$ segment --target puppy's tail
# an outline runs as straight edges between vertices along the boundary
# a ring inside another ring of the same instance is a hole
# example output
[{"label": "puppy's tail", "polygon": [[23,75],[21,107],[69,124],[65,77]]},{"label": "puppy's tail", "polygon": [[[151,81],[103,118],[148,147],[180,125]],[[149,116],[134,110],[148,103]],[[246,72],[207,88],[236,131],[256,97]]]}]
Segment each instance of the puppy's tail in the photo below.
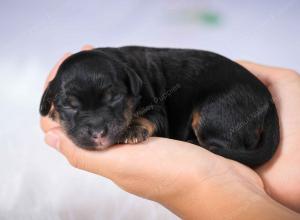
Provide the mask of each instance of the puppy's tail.
[{"label": "puppy's tail", "polygon": [[280,138],[279,129],[279,122],[277,114],[276,108],[273,102],[270,102],[268,107],[264,121],[264,127],[261,134],[260,139],[257,145],[256,149],[250,150],[239,150],[224,148],[214,147],[216,148],[211,149],[212,152],[225,157],[242,163],[246,165],[251,167],[255,167],[261,165],[271,159],[275,152],[279,143]]}]

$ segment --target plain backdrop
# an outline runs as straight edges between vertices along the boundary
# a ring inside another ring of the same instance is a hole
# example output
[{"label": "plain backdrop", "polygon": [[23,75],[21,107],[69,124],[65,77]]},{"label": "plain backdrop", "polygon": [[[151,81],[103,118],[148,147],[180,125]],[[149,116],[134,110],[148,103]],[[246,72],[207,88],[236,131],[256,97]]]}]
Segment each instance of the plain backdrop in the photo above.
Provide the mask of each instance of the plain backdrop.
[{"label": "plain backdrop", "polygon": [[49,71],[64,52],[76,52],[86,43],[92,44],[98,47],[130,45],[142,45],[166,47],[195,48],[209,50],[222,54],[232,59],[246,59],[261,63],[300,70],[300,0],[271,0],[267,1],[251,0],[243,1],[233,0],[217,1],[167,0],[163,1],[153,0],[93,1],[55,1],[29,1],[0,0],[0,123],[0,219],[88,219],[106,219],[110,220],[125,219],[133,220],[138,219],[177,219],[173,214],[156,203],[139,198],[122,191],[109,180],[72,168],[64,158],[43,142],[43,135],[39,127],[38,107],[44,81]]}]

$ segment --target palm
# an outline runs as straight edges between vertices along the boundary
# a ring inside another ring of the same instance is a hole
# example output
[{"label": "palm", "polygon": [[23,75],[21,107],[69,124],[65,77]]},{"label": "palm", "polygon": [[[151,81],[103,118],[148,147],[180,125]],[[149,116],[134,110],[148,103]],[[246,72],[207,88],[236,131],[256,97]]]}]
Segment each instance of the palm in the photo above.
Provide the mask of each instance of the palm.
[{"label": "palm", "polygon": [[[116,146],[103,152],[93,153],[93,167],[98,167],[109,166],[108,172],[104,169],[100,171],[100,174],[106,176],[111,179],[122,188],[131,193],[150,199],[166,198],[167,194],[178,193],[184,185],[191,185],[195,173],[201,178],[200,182],[195,180],[195,185],[210,185],[211,180],[216,185],[221,188],[225,186],[224,180],[228,180],[228,182],[244,182],[254,188],[263,191],[263,185],[259,176],[251,169],[241,164],[214,154],[198,146],[183,142],[164,138],[152,138],[140,144],[123,146],[123,145]],[[88,170],[98,174],[100,170]],[[82,164],[76,164],[77,167],[82,167]],[[170,189],[174,190],[171,193]]]}]

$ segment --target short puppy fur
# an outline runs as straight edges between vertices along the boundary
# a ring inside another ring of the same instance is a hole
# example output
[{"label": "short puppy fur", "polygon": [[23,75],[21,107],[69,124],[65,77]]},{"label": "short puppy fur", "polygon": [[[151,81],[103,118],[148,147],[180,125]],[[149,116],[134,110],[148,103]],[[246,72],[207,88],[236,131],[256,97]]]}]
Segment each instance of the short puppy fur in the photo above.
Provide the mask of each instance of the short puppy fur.
[{"label": "short puppy fur", "polygon": [[88,51],[82,51],[67,58],[61,65],[55,78],[50,82],[43,95],[40,106],[40,112],[42,116],[48,116],[59,122],[73,142],[80,147],[87,149],[104,149],[114,144],[123,143],[133,144],[141,142],[152,136],[164,137],[191,142],[219,155],[238,161],[252,167],[260,165],[269,160],[276,150],[279,140],[279,126],[277,112],[271,96],[268,90],[254,75],[238,64],[220,55],[206,51],[187,49],[154,48],[133,46],[127,46],[118,48],[99,48]]}]

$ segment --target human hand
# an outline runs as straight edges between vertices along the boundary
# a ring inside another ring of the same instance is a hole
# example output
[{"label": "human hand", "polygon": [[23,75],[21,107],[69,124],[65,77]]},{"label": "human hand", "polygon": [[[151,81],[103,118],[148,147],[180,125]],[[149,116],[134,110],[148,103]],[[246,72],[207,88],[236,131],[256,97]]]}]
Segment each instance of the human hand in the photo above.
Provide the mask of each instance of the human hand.
[{"label": "human hand", "polygon": [[300,171],[299,167],[300,161],[300,150],[299,146],[300,142],[300,89],[300,76],[294,71],[286,69],[260,65],[245,61],[238,61],[242,65],[255,75],[267,86],[271,93],[279,115],[280,125],[280,144],[273,158],[263,166],[259,167],[256,171],[261,177],[268,193],[275,199],[288,207],[300,212]]},{"label": "human hand", "polygon": [[[239,198],[233,201],[233,205],[225,208],[227,216],[236,215],[236,207],[249,203],[249,190],[252,195],[266,196],[261,180],[257,174],[248,168],[238,163],[213,154],[200,147],[191,144],[178,141],[160,138],[152,138],[140,144],[132,145],[121,145],[115,146],[104,151],[96,152],[86,151],[75,146],[65,135],[59,125],[46,118],[41,118],[41,125],[46,134],[46,142],[51,145],[56,147],[69,161],[75,167],[89,171],[108,178],[125,190],[129,192],[158,202],[165,206],[181,217],[187,218],[200,216],[204,218],[214,216],[219,217],[220,213],[213,210],[224,209],[224,201],[228,201],[238,192]],[[57,67],[50,74],[49,81],[56,75]],[[204,200],[198,199],[201,197],[206,199]],[[208,207],[215,207],[212,210]]]}]

